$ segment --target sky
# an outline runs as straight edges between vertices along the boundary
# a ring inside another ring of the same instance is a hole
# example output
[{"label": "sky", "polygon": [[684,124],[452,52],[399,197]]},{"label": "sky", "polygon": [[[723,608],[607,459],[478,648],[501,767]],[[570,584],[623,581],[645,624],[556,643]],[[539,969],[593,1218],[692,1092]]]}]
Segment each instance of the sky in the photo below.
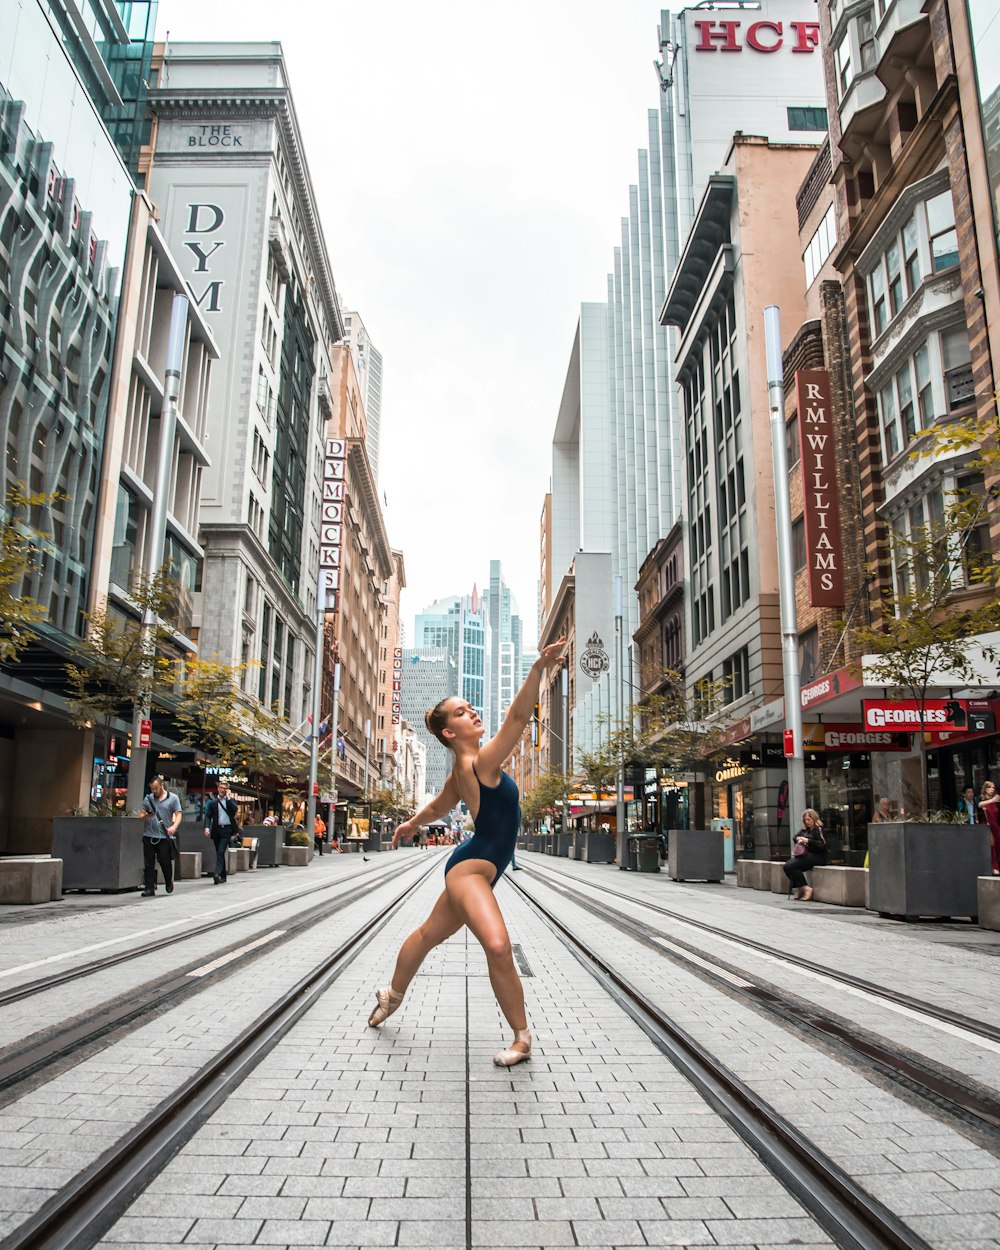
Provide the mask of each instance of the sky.
[{"label": "sky", "polygon": [[158,37],[186,40],[279,40],[283,49],[341,307],[357,309],[384,361],[379,477],[390,543],[404,552],[407,583],[402,608],[408,644],[413,645],[413,616],[436,599],[488,584],[490,559],[499,559],[517,601],[529,644],[536,640],[540,515],[551,472],[551,441],[581,301],[602,300],[646,129],[646,113],[660,101],[654,62],[661,5],[645,0],[514,0],[499,6],[458,0],[264,3],[257,0],[159,0]]}]

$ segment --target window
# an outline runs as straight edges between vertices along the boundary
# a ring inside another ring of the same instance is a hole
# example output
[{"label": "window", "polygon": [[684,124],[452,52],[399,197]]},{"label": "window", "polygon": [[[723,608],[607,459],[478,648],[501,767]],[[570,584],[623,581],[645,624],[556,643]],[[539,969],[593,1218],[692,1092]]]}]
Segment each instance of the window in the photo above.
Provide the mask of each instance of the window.
[{"label": "window", "polygon": [[799,422],[797,413],[786,424],[786,446],[787,466],[790,470],[799,462],[800,456]]},{"label": "window", "polygon": [[918,233],[915,215],[909,219],[903,227],[902,238],[904,265],[908,290],[912,293],[920,284],[922,275],[918,243]]},{"label": "window", "polygon": [[975,392],[972,374],[971,359],[967,330],[963,325],[943,332],[941,337],[946,397],[949,411],[953,410],[974,399]]},{"label": "window", "polygon": [[793,571],[796,575],[806,569],[807,561],[804,516],[800,516],[792,524]]},{"label": "window", "polygon": [[819,670],[819,630],[817,625],[798,637],[798,644],[800,676],[802,682],[810,682],[818,676]]},{"label": "window", "polygon": [[792,106],[787,108],[787,117],[788,129],[792,131],[802,131],[825,132],[828,128],[828,120],[826,108],[799,106]]},{"label": "window", "polygon": [[905,289],[902,276],[900,247],[898,241],[894,241],[887,249],[885,255],[885,260],[888,285],[888,292],[891,317],[895,317],[905,301]]},{"label": "window", "polygon": [[840,99],[843,100],[853,80],[854,72],[851,54],[851,45],[849,35],[845,35],[835,51],[835,63]]},{"label": "window", "polygon": [[722,697],[725,704],[735,702],[750,693],[749,668],[749,654],[748,647],[744,647],[723,662],[722,671],[722,677],[725,685]]},{"label": "window", "polygon": [[876,61],[876,51],[871,13],[864,13],[858,18],[857,23],[861,65],[862,72],[872,69]]},{"label": "window", "polygon": [[873,326],[873,337],[878,338],[887,327],[888,321],[886,286],[882,261],[873,271],[869,279],[870,296]]},{"label": "window", "polygon": [[883,434],[884,463],[888,463],[896,457],[901,449],[902,443],[898,418],[898,411],[896,406],[895,381],[890,381],[880,392],[878,400]]},{"label": "window", "polygon": [[806,273],[807,286],[810,286],[837,243],[835,212],[835,206],[831,204],[811,239],[803,256]]},{"label": "window", "polygon": [[935,273],[958,263],[957,234],[955,228],[954,209],[950,189],[927,201],[926,207],[928,231],[932,268]]}]

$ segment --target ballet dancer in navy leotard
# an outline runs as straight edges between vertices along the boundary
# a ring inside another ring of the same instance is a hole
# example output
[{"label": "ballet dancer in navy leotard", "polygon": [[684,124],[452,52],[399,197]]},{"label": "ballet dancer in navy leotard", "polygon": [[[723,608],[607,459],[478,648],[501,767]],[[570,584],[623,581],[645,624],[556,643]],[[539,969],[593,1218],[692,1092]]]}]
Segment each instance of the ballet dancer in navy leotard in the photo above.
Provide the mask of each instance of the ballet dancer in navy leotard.
[{"label": "ballet dancer in navy leotard", "polygon": [[513,751],[533,712],[544,671],[561,661],[566,641],[562,639],[542,650],[494,738],[480,748],[483,724],[471,704],[455,695],[443,700],[426,714],[427,727],[455,756],[452,771],[440,794],[394,832],[393,845],[412,838],[420,828],[448,812],[462,799],[473,816],[475,835],[452,853],[445,866],[445,887],[426,921],[402,943],[390,986],[376,990],[377,1003],[367,1023],[378,1027],[400,1006],[409,985],[428,952],[466,924],[485,949],[491,982],[499,1005],[514,1034],[513,1044],[493,1057],[497,1066],[510,1067],[531,1057],[531,1035],[527,1027],[522,986],[512,956],[510,940],[492,889],[513,855],[520,817],[517,785],[501,767]]}]

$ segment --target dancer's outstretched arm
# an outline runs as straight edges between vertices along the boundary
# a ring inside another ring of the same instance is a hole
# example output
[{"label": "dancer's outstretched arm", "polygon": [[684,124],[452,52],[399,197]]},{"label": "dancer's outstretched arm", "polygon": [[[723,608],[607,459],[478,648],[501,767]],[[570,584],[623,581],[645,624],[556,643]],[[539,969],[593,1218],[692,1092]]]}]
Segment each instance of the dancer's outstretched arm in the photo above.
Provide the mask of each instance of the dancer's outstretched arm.
[{"label": "dancer's outstretched arm", "polygon": [[512,702],[502,725],[495,736],[479,750],[477,761],[481,774],[494,775],[498,773],[515,748],[532,715],[535,704],[538,700],[542,675],[549,668],[561,663],[567,640],[563,637],[543,649],[529,671],[524,683]]},{"label": "dancer's outstretched arm", "polygon": [[419,828],[446,814],[459,803],[459,792],[453,776],[450,774],[438,796],[422,808],[412,817],[398,826],[393,836],[392,843],[393,848],[397,848],[401,840],[409,841],[418,832]]}]

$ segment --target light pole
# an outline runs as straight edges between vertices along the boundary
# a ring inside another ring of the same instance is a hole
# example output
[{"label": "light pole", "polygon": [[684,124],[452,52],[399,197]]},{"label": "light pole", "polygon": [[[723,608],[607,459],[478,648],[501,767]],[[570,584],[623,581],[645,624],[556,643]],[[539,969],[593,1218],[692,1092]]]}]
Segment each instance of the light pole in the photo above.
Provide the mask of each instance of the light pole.
[{"label": "light pole", "polygon": [[792,540],[784,404],[784,387],[779,307],[771,305],[764,309],[766,353],[775,502],[775,515],[778,559],[784,688],[785,722],[793,736],[793,755],[787,760],[789,796],[790,830],[805,806],[804,761],[803,753],[801,691],[794,579],[795,575]]},{"label": "light pole", "polygon": [[363,780],[363,798],[366,802],[368,795],[369,777],[370,742],[371,726],[370,718],[365,721],[365,754]]},{"label": "light pole", "polygon": [[312,700],[311,715],[312,731],[310,743],[310,767],[307,800],[306,827],[307,833],[312,833],[315,829],[317,802],[321,705],[322,663],[324,636],[325,604],[327,585],[326,569],[320,569],[318,576],[312,686]]},{"label": "light pole", "polygon": [[[189,303],[185,295],[174,293],[167,346],[155,481],[145,564],[149,577],[154,578],[159,574],[164,554],[168,496],[174,459],[173,453]],[[145,778],[148,750],[140,746],[142,722],[149,718],[150,708],[146,699],[134,706],[127,797],[128,811],[137,811],[141,806],[145,790]],[[144,644],[148,645],[149,632],[154,625],[155,614],[148,604],[143,615]]]},{"label": "light pole", "polygon": [[623,726],[624,673],[623,668],[623,602],[622,579],[620,575],[616,575],[614,581],[617,672],[618,676],[616,704],[616,717],[619,736],[619,748],[616,772],[616,820],[618,860],[620,870],[627,869],[627,831],[625,826],[624,775],[621,734]]},{"label": "light pole", "polygon": [[[561,671],[562,719],[562,770],[564,778],[568,775],[568,667],[564,664]],[[568,794],[565,788],[565,779],[562,812],[562,834],[568,837]]]},{"label": "light pole", "polygon": [[331,794],[330,815],[331,837],[335,824],[335,819],[337,799],[337,766],[338,750],[337,746],[339,719],[340,663],[336,662],[334,668],[333,695],[333,704],[331,718]]}]

